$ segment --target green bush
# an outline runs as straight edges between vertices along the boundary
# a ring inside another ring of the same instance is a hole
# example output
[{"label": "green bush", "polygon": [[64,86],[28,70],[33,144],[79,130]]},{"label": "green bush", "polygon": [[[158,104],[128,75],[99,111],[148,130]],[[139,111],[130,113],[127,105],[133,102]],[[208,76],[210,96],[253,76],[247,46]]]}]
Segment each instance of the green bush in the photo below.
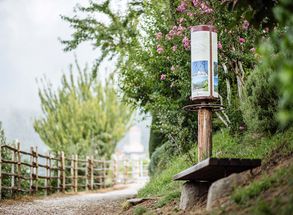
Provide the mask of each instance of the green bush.
[{"label": "green bush", "polygon": [[156,172],[160,171],[160,170],[165,168],[169,161],[168,156],[169,158],[170,152],[168,152],[168,143],[166,143],[161,146],[156,148],[156,149],[153,153],[151,157],[149,167],[149,171],[150,175],[154,175]]},{"label": "green bush", "polygon": [[244,100],[241,107],[243,114],[244,121],[250,131],[259,132],[265,132],[274,133],[277,131],[278,125],[277,117],[276,116],[278,107],[279,95],[277,84],[274,78],[274,73],[271,69],[263,70],[262,68],[258,68],[250,75],[248,79],[246,84],[244,96]]}]

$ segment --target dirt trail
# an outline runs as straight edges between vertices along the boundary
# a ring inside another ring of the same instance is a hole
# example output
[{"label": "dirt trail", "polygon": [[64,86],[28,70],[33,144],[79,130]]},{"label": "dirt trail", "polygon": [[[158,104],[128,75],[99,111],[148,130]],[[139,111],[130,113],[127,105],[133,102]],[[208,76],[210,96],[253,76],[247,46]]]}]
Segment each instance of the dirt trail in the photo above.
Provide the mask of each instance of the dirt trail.
[{"label": "dirt trail", "polygon": [[136,194],[138,190],[143,186],[143,182],[138,184],[133,184],[129,185],[126,189],[118,190],[102,193],[82,193],[74,195],[49,196],[41,199],[37,199],[29,202],[19,201],[15,201],[11,204],[5,203],[0,203],[0,214],[9,215],[38,215],[45,214],[52,215],[50,214],[59,215],[81,215],[94,214],[98,215],[119,214],[121,213],[121,203],[127,198],[132,196]]}]

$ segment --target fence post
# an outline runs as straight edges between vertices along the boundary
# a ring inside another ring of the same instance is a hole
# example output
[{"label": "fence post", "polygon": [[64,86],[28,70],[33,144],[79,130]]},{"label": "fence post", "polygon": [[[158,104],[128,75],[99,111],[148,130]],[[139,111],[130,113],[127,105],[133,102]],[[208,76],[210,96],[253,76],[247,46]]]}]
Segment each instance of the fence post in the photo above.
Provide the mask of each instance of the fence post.
[{"label": "fence post", "polygon": [[75,163],[74,170],[74,176],[75,174],[74,181],[74,192],[77,192],[78,190],[78,155],[75,155],[75,160],[74,165]]},{"label": "fence post", "polygon": [[49,161],[48,159],[49,165],[48,166],[49,170],[48,168],[49,174],[49,179],[48,182],[49,184],[48,187],[49,185],[48,190],[50,194],[51,192],[51,188],[52,180],[51,182],[52,172],[51,174],[52,170],[51,172],[52,165],[51,152],[49,152]]},{"label": "fence post", "polygon": [[70,170],[71,176],[71,191],[75,192],[74,191],[74,160],[75,158],[73,154],[71,157],[71,166]]},{"label": "fence post", "polygon": [[38,148],[36,145],[35,150],[35,164],[36,162],[35,171],[35,191],[37,194],[38,190],[38,169],[39,165],[38,152]]},{"label": "fence post", "polygon": [[[12,150],[11,153],[11,159],[13,163],[12,162],[11,169],[11,175],[12,173],[11,181],[11,185],[12,191],[11,189],[12,195],[13,196],[14,196],[15,182],[15,163],[14,163],[16,160],[16,154],[14,150]],[[13,145],[14,148],[16,148],[15,143]]]},{"label": "fence post", "polygon": [[31,152],[30,157],[30,194],[33,194],[34,192],[34,187],[33,183],[34,179],[34,164],[35,166],[34,161],[34,152],[33,147],[30,147],[30,154]]},{"label": "fence post", "polygon": [[90,163],[90,189],[93,190],[93,189],[94,185],[93,187],[94,181],[94,161],[93,156],[91,156]]},{"label": "fence post", "polygon": [[88,184],[89,181],[88,178],[89,180],[89,168],[88,170],[89,166],[89,158],[90,157],[86,156],[86,161],[85,172],[86,182],[85,186],[85,190],[88,191],[89,186],[89,182]]},{"label": "fence post", "polygon": [[60,165],[61,163],[62,158],[61,160],[61,154],[58,150],[57,156],[59,159],[54,162],[56,162],[57,174],[57,192],[59,192],[61,188],[61,170],[62,166]]},{"label": "fence post", "polygon": [[45,160],[46,158],[45,167],[46,165],[45,174],[45,178],[46,176],[44,183],[44,195],[48,195],[48,174],[49,176],[48,171],[48,157],[47,159],[48,153],[46,153]]},{"label": "fence post", "polygon": [[21,191],[21,161],[20,146],[20,142],[17,142],[17,167],[18,183],[17,187],[19,194]]},{"label": "fence post", "polygon": [[62,192],[65,192],[65,158],[64,153],[65,152],[61,151],[61,155],[60,159],[61,163],[60,170],[61,170],[60,179],[62,188]]},{"label": "fence post", "polygon": [[105,188],[106,186],[105,182],[106,180],[106,164],[105,159],[103,159],[102,166],[103,171],[102,172],[102,188]]}]

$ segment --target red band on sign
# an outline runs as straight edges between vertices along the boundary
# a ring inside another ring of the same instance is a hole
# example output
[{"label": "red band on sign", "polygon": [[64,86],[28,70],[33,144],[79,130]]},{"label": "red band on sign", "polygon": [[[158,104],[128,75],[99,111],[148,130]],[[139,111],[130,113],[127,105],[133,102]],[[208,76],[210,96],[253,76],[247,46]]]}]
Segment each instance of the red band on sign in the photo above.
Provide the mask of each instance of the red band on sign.
[{"label": "red band on sign", "polygon": [[217,30],[215,27],[216,26],[208,25],[199,25],[197,26],[193,26],[191,29],[192,32],[201,31],[208,31],[215,32],[216,34]]}]

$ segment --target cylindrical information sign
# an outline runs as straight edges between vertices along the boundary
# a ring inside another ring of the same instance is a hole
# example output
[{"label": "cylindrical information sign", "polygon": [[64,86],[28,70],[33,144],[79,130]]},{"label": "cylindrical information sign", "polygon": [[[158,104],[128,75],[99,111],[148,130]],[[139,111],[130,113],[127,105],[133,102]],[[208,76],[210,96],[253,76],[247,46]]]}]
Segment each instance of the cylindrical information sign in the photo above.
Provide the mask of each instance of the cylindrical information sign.
[{"label": "cylindrical information sign", "polygon": [[218,98],[218,72],[217,68],[218,64],[217,35],[216,28],[210,25],[201,25],[197,26],[194,26],[191,31],[191,89],[192,93],[191,98],[193,100],[210,98],[208,99]]}]

